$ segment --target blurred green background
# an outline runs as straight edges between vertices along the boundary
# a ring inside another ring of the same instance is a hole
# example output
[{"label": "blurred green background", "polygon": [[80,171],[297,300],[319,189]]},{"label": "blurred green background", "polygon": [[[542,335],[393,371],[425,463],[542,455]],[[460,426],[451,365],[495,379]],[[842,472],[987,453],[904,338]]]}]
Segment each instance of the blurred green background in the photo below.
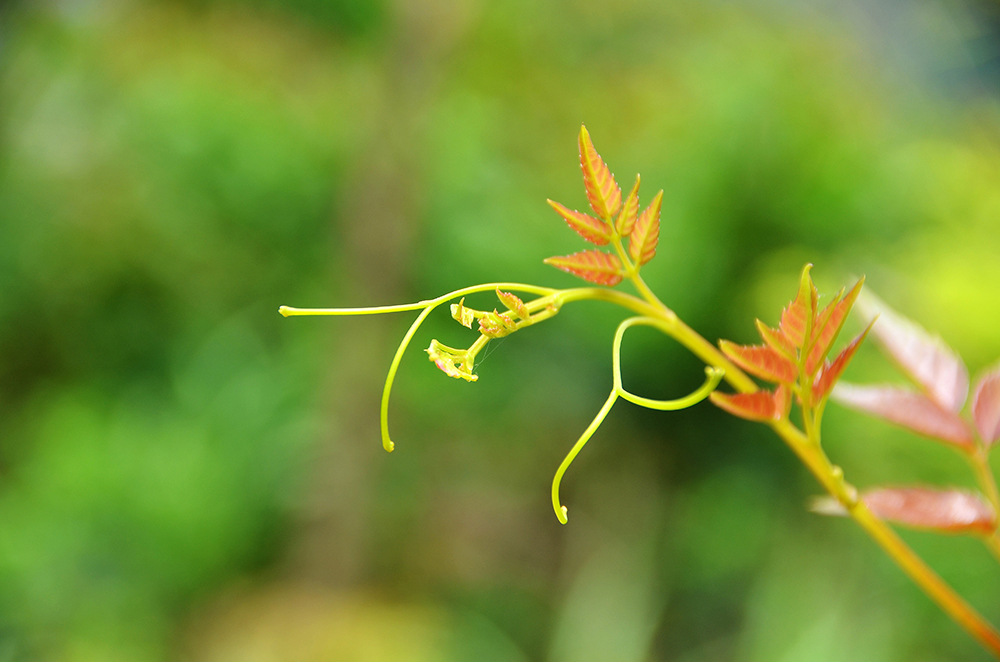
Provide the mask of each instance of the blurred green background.
[{"label": "blurred green background", "polygon": [[[709,339],[754,340],[754,317],[774,324],[806,261],[827,294],[861,273],[887,302],[944,336],[976,372],[1000,358],[1000,12],[989,2],[568,1],[400,0],[27,0],[0,5],[0,661],[569,661],[726,660],[753,662],[983,660],[987,654],[937,610],[850,522],[816,518],[804,506],[819,487],[771,433],[705,405],[674,414],[618,405],[562,483],[572,521],[560,527],[548,504],[550,475],[610,389],[610,340],[624,313],[592,302],[568,307],[556,319],[496,344],[472,385],[446,378],[420,353],[432,336],[459,347],[473,338],[441,312],[418,334],[399,374],[390,416],[398,451],[385,455],[378,437],[378,395],[395,346],[414,316],[282,319],[277,306],[352,306],[411,302],[475,283],[502,280],[571,287],[579,281],[540,262],[585,247],[545,204],[546,197],[584,208],[575,139],[582,121],[624,186],[643,173],[643,203],[665,188],[660,250],[644,276],[662,299]],[[858,486],[908,482],[972,485],[963,460],[945,448],[831,405],[824,437],[832,457]],[[905,537],[988,616],[1000,620],[1000,569],[976,541],[914,533]],[[648,328],[625,340],[625,385],[650,397],[676,397],[701,383],[699,363]],[[866,346],[846,376],[855,381],[897,379],[875,349]]]}]

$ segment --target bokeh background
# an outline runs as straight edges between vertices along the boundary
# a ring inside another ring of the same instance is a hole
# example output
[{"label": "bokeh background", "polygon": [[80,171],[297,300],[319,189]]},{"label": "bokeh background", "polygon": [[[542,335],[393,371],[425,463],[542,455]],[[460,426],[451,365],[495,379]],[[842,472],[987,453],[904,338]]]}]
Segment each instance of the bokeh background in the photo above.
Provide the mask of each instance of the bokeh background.
[{"label": "bokeh background", "polygon": [[[644,276],[660,297],[706,337],[753,341],[755,316],[774,325],[805,261],[827,294],[861,274],[888,303],[943,335],[976,373],[1000,358],[1000,7],[986,0],[830,1],[482,0],[25,0],[0,4],[0,661],[349,661],[616,662],[730,660],[753,662],[983,660],[987,655],[941,613],[849,522],[811,516],[804,506],[819,488],[770,432],[703,404],[682,413],[657,413],[620,403],[562,482],[572,521],[558,525],[547,497],[552,473],[610,389],[610,340],[623,312],[590,302],[568,307],[551,321],[493,345],[474,385],[445,378],[420,353],[432,336],[459,347],[473,338],[441,312],[418,334],[399,374],[390,416],[398,451],[387,456],[378,442],[381,379],[412,316],[281,319],[277,306],[357,306],[415,301],[474,283],[502,280],[571,287],[578,281],[540,262],[585,247],[545,204],[547,196],[583,208],[575,140],[582,121],[624,185],[641,171],[645,201],[665,189],[660,250]],[[829,452],[858,486],[911,482],[972,485],[962,458],[930,442],[831,405],[824,435]],[[1000,569],[977,541],[907,532],[906,538],[986,614],[1000,620]],[[636,329],[624,346],[625,385],[650,397],[675,397],[701,382],[700,364],[650,329]],[[878,352],[866,346],[846,378],[898,380]]]}]

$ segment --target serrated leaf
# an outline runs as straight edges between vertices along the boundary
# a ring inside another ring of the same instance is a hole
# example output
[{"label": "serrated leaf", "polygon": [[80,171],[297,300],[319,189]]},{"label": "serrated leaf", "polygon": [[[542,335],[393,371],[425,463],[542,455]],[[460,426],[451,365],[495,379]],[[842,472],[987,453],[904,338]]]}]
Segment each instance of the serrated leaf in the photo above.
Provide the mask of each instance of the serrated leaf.
[{"label": "serrated leaf", "polygon": [[595,148],[586,127],[582,125],[579,137],[579,147],[581,164],[587,196],[592,208],[602,220],[611,220],[619,211],[621,204],[621,191],[610,170]]},{"label": "serrated leaf", "polygon": [[795,360],[795,347],[780,330],[771,328],[757,318],[756,325],[759,333],[762,339],[767,345],[783,356],[792,360]]},{"label": "serrated leaf", "polygon": [[723,353],[739,367],[756,376],[771,382],[780,383],[794,383],[798,375],[797,367],[788,359],[780,354],[769,346],[751,346],[739,345],[722,339],[719,344]]},{"label": "serrated leaf", "polygon": [[796,298],[783,310],[779,327],[784,335],[791,341],[796,348],[802,348],[805,343],[806,327],[811,325],[815,313],[818,300],[818,293],[809,274],[813,264],[806,264],[801,274],[799,288]]},{"label": "serrated leaf", "polygon": [[793,396],[793,392],[789,385],[782,383],[777,388],[774,395],[775,409],[775,414],[776,418],[786,418],[790,412]]},{"label": "serrated leaf", "polygon": [[822,363],[842,329],[848,314],[853,307],[861,291],[865,280],[863,276],[844,297],[838,296],[817,316],[816,327],[813,332],[814,343],[807,361],[806,369],[811,376]]},{"label": "serrated leaf", "polygon": [[516,324],[509,314],[499,312],[495,310],[491,313],[487,313],[479,318],[480,328],[480,333],[490,338],[500,338],[505,336],[516,330]]},{"label": "serrated leaf", "polygon": [[866,329],[849,343],[832,362],[826,362],[822,370],[816,377],[813,388],[813,396],[816,401],[822,400],[836,383],[860,346],[870,331],[874,323],[874,319]]},{"label": "serrated leaf", "polygon": [[989,447],[1000,441],[1000,365],[985,374],[977,381],[973,398],[972,409],[973,419],[980,437]]},{"label": "serrated leaf", "polygon": [[648,207],[639,215],[629,239],[629,250],[630,256],[637,267],[648,263],[655,255],[659,237],[660,219],[663,191],[661,190],[656,195]]},{"label": "serrated leaf", "polygon": [[956,414],[945,410],[924,394],[891,386],[859,386],[841,382],[833,389],[832,398],[844,405],[871,414],[925,436],[967,449],[974,445],[971,431],[965,421]]},{"label": "serrated leaf", "polygon": [[712,402],[722,409],[738,417],[757,422],[763,422],[775,420],[780,414],[774,394],[769,391],[762,390],[751,393],[728,394],[717,391],[712,392],[709,397]]},{"label": "serrated leaf", "polygon": [[521,299],[512,293],[504,292],[497,288],[496,293],[501,302],[511,311],[515,313],[521,320],[529,320],[530,314],[525,305]]},{"label": "serrated leaf", "polygon": [[611,236],[610,229],[606,223],[585,213],[569,209],[559,203],[552,200],[547,200],[548,204],[566,221],[569,226],[588,242],[601,246],[609,243]]},{"label": "serrated leaf", "polygon": [[638,193],[640,185],[640,176],[637,174],[635,185],[626,199],[619,214],[615,225],[618,235],[622,237],[626,237],[630,235],[633,229],[637,219],[639,203],[638,198]]},{"label": "serrated leaf", "polygon": [[964,406],[969,390],[969,374],[961,358],[936,335],[932,335],[917,324],[890,308],[871,293],[867,292],[858,299],[858,306],[869,318],[879,314],[879,320],[872,332],[885,352],[892,357],[905,374],[941,407],[950,412],[959,412]]},{"label": "serrated leaf", "polygon": [[[996,515],[990,505],[976,494],[959,490],[940,490],[918,487],[884,488],[867,491],[861,497],[868,508],[877,517],[911,527],[949,533],[963,533],[990,534],[996,529]],[[847,516],[847,509],[833,497],[825,496],[813,500],[809,508],[820,515]]]},{"label": "serrated leaf", "polygon": [[587,250],[564,256],[551,257],[544,260],[545,263],[599,285],[613,286],[619,283],[624,276],[621,263],[618,257],[598,250]]}]

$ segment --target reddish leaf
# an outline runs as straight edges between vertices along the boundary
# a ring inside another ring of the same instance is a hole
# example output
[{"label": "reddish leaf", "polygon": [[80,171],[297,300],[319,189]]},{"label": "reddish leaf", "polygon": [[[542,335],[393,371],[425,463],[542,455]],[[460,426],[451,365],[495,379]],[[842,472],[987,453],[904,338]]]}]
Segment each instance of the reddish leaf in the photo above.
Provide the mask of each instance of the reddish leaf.
[{"label": "reddish leaf", "polygon": [[766,344],[780,354],[792,360],[795,360],[795,347],[780,330],[771,328],[757,318],[756,325],[759,333]]},{"label": "reddish leaf", "polygon": [[624,237],[630,235],[636,222],[639,204],[638,199],[638,194],[640,183],[640,178],[637,174],[636,182],[632,190],[626,199],[623,205],[615,226],[619,236]]},{"label": "reddish leaf", "polygon": [[610,221],[618,211],[621,205],[621,191],[608,167],[596,150],[585,126],[581,126],[581,130],[579,138],[579,147],[585,187],[591,206],[600,218]]},{"label": "reddish leaf", "polygon": [[774,397],[776,413],[775,418],[786,418],[790,412],[793,396],[792,390],[788,385],[783,383],[776,389]]},{"label": "reddish leaf", "polygon": [[774,420],[780,416],[780,410],[774,394],[769,391],[762,390],[751,393],[728,394],[717,391],[712,392],[709,397],[714,404],[733,415],[752,421],[764,422]]},{"label": "reddish leaf", "polygon": [[582,212],[571,210],[559,203],[552,200],[547,200],[548,204],[564,219],[571,228],[587,241],[599,246],[608,244],[610,240],[610,228],[602,221]]},{"label": "reddish leaf", "polygon": [[913,527],[953,533],[990,533],[996,528],[996,516],[992,508],[976,494],[957,490],[942,491],[926,488],[911,487],[907,488],[885,488],[866,492],[863,496],[864,502],[876,516]]},{"label": "reddish leaf", "polygon": [[798,348],[803,347],[805,340],[806,326],[812,322],[818,300],[818,293],[810,277],[811,264],[807,264],[801,273],[799,290],[795,300],[783,310],[780,323],[780,328],[784,335]]},{"label": "reddish leaf", "polygon": [[857,386],[841,382],[833,391],[833,398],[845,406],[869,413],[928,437],[969,449],[973,444],[972,433],[964,420],[954,413],[945,410],[923,394],[890,386]]},{"label": "reddish leaf", "polygon": [[839,354],[832,363],[826,362],[821,372],[817,376],[813,388],[814,399],[818,401],[825,397],[836,382],[872,328],[874,321],[843,350]]},{"label": "reddish leaf", "polygon": [[663,193],[661,189],[656,195],[648,207],[639,216],[629,239],[629,253],[637,267],[648,263],[655,255],[659,237],[660,217]]},{"label": "reddish leaf", "polygon": [[842,329],[848,315],[860,293],[864,282],[863,276],[843,298],[838,297],[832,302],[817,316],[816,327],[813,332],[814,344],[809,356],[806,367],[809,374],[813,374],[817,368],[823,361]]},{"label": "reddish leaf", "polygon": [[618,284],[623,278],[622,266],[618,257],[596,250],[587,250],[564,256],[551,257],[544,260],[545,263],[594,283],[602,285],[612,286]]},{"label": "reddish leaf", "polygon": [[520,318],[524,320],[529,319],[530,315],[522,300],[514,294],[510,293],[504,292],[497,288],[496,293],[498,297],[504,305],[509,310],[513,312]]},{"label": "reddish leaf", "polygon": [[937,336],[933,336],[918,325],[890,308],[872,294],[866,292],[858,301],[859,309],[869,317],[879,314],[879,320],[874,329],[874,334],[886,352],[893,358],[912,381],[923,389],[939,405],[949,412],[959,412],[963,407],[969,391],[969,375],[960,357]]},{"label": "reddish leaf", "polygon": [[974,394],[972,408],[973,419],[981,439],[989,446],[996,444],[1000,439],[1000,365],[981,377],[977,383]]},{"label": "reddish leaf", "polygon": [[789,360],[768,346],[749,346],[739,345],[722,339],[719,344],[723,353],[741,368],[754,375],[771,382],[779,383],[794,383],[798,375],[797,367]]},{"label": "reddish leaf", "polygon": [[[872,513],[881,518],[912,527],[950,533],[990,534],[996,529],[996,516],[991,506],[976,494],[958,490],[939,490],[916,487],[903,488],[882,488],[863,493],[862,499]],[[827,515],[846,515],[847,511],[837,500],[830,497],[822,497],[813,501],[811,508],[814,512]]]}]

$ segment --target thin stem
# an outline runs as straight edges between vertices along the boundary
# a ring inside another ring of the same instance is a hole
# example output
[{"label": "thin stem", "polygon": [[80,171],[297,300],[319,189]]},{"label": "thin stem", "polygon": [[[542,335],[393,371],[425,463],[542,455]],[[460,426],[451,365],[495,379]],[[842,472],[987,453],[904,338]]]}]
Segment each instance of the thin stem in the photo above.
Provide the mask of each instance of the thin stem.
[{"label": "thin stem", "polygon": [[568,520],[568,509],[560,503],[559,490],[561,480],[567,469],[578,454],[597,430],[608,414],[618,398],[618,394],[613,388],[606,402],[563,460],[557,470],[552,483],[551,493],[553,508],[558,519],[562,524],[566,524]]}]

